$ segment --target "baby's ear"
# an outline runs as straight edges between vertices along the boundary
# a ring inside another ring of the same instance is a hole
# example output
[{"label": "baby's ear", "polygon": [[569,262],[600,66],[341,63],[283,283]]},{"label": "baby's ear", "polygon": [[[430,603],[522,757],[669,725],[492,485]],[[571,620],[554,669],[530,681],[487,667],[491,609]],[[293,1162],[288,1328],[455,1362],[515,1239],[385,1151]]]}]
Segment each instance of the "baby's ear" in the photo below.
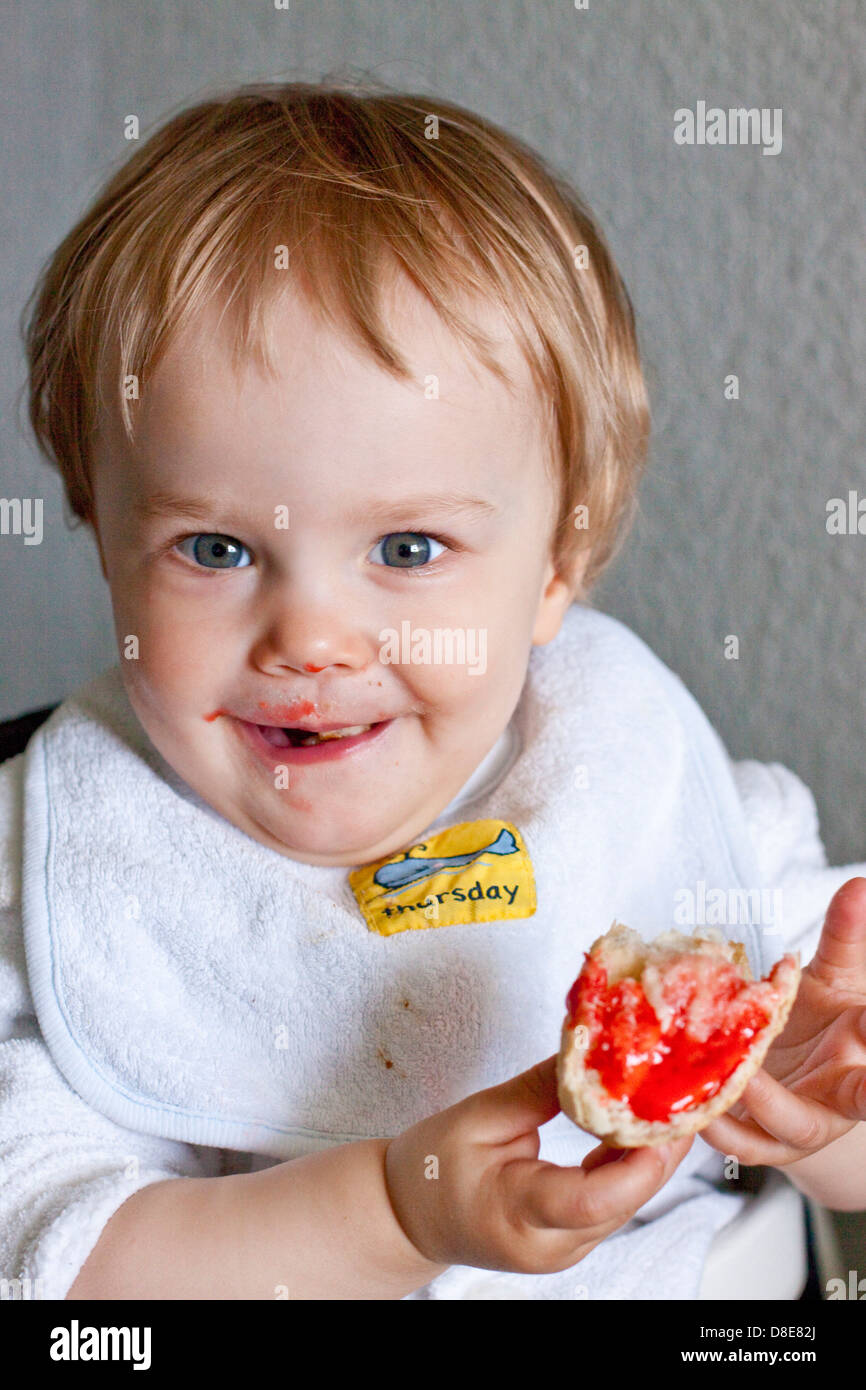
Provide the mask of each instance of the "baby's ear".
[{"label": "baby's ear", "polygon": [[557,574],[551,573],[540,601],[532,637],[532,645],[546,645],[558,634],[566,611],[572,601],[571,584]]},{"label": "baby's ear", "polygon": [[586,571],[589,557],[588,552],[582,552],[567,564],[557,569],[551,560],[545,576],[545,587],[539,607],[532,641],[534,645],[543,645],[551,641],[558,634],[566,611],[575,602],[584,597],[583,578]]}]

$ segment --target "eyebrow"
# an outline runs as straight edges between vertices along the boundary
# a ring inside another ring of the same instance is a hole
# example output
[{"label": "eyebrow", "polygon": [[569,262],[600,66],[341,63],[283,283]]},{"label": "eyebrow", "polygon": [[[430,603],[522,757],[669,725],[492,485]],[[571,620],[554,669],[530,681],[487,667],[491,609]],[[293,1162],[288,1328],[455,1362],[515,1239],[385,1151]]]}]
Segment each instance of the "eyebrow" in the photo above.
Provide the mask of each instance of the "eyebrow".
[{"label": "eyebrow", "polygon": [[[429,493],[386,503],[374,501],[352,508],[347,514],[347,518],[352,524],[374,519],[384,522],[398,521],[406,517],[428,513],[489,517],[497,511],[496,506],[488,500],[456,493],[438,494]],[[220,514],[228,515],[233,512],[235,504],[215,500],[209,501],[183,495],[164,489],[133,502],[131,509],[134,516],[145,521],[174,516],[205,522]]]},{"label": "eyebrow", "polygon": [[209,516],[219,509],[217,504],[183,496],[166,490],[160,490],[146,497],[136,499],[131,506],[131,512],[137,518],[148,520],[171,516],[184,516],[194,520],[207,520]]},{"label": "eyebrow", "polygon": [[457,493],[439,494],[429,493],[388,502],[375,501],[370,504],[350,511],[347,519],[354,523],[370,518],[382,521],[398,521],[406,517],[432,513],[451,515],[465,515],[474,514],[480,517],[493,515],[497,510],[494,504],[487,500]]}]

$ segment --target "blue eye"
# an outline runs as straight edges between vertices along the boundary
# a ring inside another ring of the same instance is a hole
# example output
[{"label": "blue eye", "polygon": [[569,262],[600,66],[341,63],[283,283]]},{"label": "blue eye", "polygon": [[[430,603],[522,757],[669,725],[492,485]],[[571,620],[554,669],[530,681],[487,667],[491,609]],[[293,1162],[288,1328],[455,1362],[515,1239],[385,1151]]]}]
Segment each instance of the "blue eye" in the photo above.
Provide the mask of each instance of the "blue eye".
[{"label": "blue eye", "polygon": [[440,554],[447,548],[433,537],[422,533],[408,532],[388,533],[379,541],[371,554],[381,547],[384,563],[388,567],[418,568],[437,558],[430,550],[431,543],[440,547]]},{"label": "blue eye", "polygon": [[251,561],[237,563],[239,558],[247,550],[242,544],[229,536],[212,533],[202,533],[184,538],[176,546],[183,554],[190,555],[183,547],[192,541],[192,553],[189,557],[193,559],[202,567],[212,569],[223,569],[247,567]]}]

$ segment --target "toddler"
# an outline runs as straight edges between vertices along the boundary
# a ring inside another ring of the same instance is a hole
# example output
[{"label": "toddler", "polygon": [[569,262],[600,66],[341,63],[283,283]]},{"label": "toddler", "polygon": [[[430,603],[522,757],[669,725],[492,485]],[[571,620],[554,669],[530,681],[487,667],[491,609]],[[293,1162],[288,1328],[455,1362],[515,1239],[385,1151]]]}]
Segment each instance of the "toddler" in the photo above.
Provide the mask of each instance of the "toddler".
[{"label": "toddler", "polygon": [[[726,1181],[725,1157],[781,1168],[801,1191],[837,1209],[866,1206],[866,887],[856,869],[828,869],[810,792],[784,767],[732,762],[684,686],[627,627],[590,607],[590,590],[623,540],[647,450],[648,413],[630,301],[601,234],[578,196],[524,145],[464,109],[428,96],[263,83],[182,111],[130,157],[47,263],[27,321],[31,419],[39,443],[60,469],[70,510],[92,529],[112,601],[119,662],[66,699],[0,776],[2,823],[0,1023],[0,1274],[33,1281],[51,1299],[697,1298],[712,1239],[747,1200]],[[738,1106],[696,1137],[663,1149],[612,1150],[559,1114],[554,1063],[567,992],[592,942],[617,918],[644,934],[714,922],[745,944],[756,977],[792,948],[809,963],[789,1022]]]}]

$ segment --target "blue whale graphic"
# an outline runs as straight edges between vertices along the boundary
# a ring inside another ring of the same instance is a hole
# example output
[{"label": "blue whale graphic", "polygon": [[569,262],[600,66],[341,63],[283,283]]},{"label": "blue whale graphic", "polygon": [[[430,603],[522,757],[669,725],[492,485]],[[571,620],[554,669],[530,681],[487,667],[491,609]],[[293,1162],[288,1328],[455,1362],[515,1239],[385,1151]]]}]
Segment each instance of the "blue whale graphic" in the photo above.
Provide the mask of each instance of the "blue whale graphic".
[{"label": "blue whale graphic", "polygon": [[426,858],[422,857],[410,857],[408,853],[404,859],[384,865],[374,874],[374,882],[387,889],[401,888],[418,880],[429,877],[441,869],[454,868],[469,864],[487,852],[506,856],[519,852],[513,834],[504,828],[492,843],[475,851],[451,856]]}]

